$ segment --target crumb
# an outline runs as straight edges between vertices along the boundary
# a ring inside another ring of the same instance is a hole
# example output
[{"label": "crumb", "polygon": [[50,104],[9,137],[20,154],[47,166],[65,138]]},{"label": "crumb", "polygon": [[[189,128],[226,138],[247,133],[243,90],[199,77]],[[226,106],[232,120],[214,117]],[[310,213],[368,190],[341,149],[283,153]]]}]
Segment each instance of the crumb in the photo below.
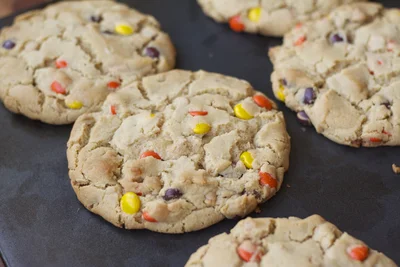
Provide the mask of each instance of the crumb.
[{"label": "crumb", "polygon": [[260,212],[261,214],[261,210],[262,211],[260,207],[258,207],[255,209],[255,213],[259,214]]},{"label": "crumb", "polygon": [[392,168],[394,173],[396,174],[400,174],[400,166],[399,168],[396,164],[392,164]]},{"label": "crumb", "polygon": [[291,187],[289,184],[285,185],[289,188]]}]

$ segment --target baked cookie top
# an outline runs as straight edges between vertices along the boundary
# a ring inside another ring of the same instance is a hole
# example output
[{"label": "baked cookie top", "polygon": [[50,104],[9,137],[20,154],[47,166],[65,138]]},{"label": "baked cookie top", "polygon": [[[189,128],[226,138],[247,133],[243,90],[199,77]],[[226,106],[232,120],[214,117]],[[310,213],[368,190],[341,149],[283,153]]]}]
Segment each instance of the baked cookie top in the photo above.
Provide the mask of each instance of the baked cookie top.
[{"label": "baked cookie top", "polygon": [[285,102],[288,107],[298,112],[299,119],[304,123],[312,123],[318,132],[338,143],[356,147],[361,146],[400,146],[400,9],[384,9],[382,5],[375,3],[356,3],[337,8],[325,18],[307,23],[300,27],[293,30],[285,36],[283,46],[270,49],[270,57],[274,65],[274,71],[272,75],[273,89],[276,97],[280,100]]},{"label": "baked cookie top", "polygon": [[300,25],[304,22],[322,17],[328,13],[334,8],[341,5],[359,1],[367,1],[365,0],[304,0],[300,1],[296,0],[197,0],[204,12],[218,22],[229,22],[230,26],[234,31],[241,32],[243,31],[253,33],[257,33],[270,36],[282,36],[296,25]]},{"label": "baked cookie top", "polygon": [[141,13],[124,5],[109,1],[76,1],[53,4],[42,10],[32,11],[17,17],[13,25],[2,29],[0,36],[0,97],[8,110],[51,124],[67,124],[75,121],[77,117],[85,112],[100,108],[103,101],[110,92],[119,88],[121,84],[128,83],[145,75],[166,71],[174,67],[175,61],[175,50],[167,34],[161,32],[158,22],[152,17]]},{"label": "baked cookie top", "polygon": [[271,197],[280,189],[284,174],[289,164],[290,138],[286,131],[283,114],[277,111],[275,103],[253,89],[248,82],[234,78],[202,71],[194,72],[176,70],[144,78],[108,96],[101,112],[82,115],[74,124],[67,150],[71,182],[78,197],[85,207],[117,226],[132,229],[146,228],[157,232],[178,233],[193,231],[207,227],[224,219],[245,216]]},{"label": "baked cookie top", "polygon": [[301,219],[293,217],[276,219],[272,218],[247,218],[239,222],[230,232],[221,234],[210,239],[208,244],[200,248],[192,255],[185,267],[193,267],[252,266],[285,267],[300,266],[304,267],[318,266],[322,267],[343,266],[388,267],[397,265],[383,254],[371,249],[367,245],[346,233],[342,233],[337,227],[315,214],[305,219]]}]

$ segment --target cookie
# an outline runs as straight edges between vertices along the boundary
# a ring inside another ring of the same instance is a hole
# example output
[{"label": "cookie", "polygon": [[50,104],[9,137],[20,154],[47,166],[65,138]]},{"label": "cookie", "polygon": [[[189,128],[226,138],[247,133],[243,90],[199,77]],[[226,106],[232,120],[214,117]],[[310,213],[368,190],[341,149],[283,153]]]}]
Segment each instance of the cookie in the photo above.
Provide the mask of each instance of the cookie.
[{"label": "cookie", "polygon": [[395,174],[400,174],[400,167],[395,164],[392,164],[392,169]]},{"label": "cookie", "polygon": [[289,164],[290,138],[287,134],[283,114],[276,110],[276,105],[261,93],[254,90],[248,82],[214,73],[175,70],[169,72],[146,77],[127,86],[108,96],[101,112],[84,114],[75,123],[68,144],[67,151],[71,183],[79,199],[86,208],[102,217],[116,226],[128,229],[149,229],[153,231],[168,233],[182,233],[202,229],[227,218],[242,217],[256,209],[258,205],[269,199],[280,189],[284,174]]},{"label": "cookie", "polygon": [[323,0],[315,1],[309,0],[305,1],[283,0],[202,0],[198,0],[198,2],[206,14],[218,22],[225,23],[229,23],[231,29],[237,32],[242,32],[257,33],[269,36],[282,36],[295,26],[300,27],[302,23],[310,20],[319,18],[327,14],[334,8],[341,5],[359,1],[367,1],[365,0]]},{"label": "cookie", "polygon": [[120,88],[124,84],[146,75],[162,72],[172,69],[175,63],[175,51],[168,35],[162,32],[158,23],[153,17],[141,13],[124,5],[109,1],[83,1],[79,2],[63,2],[51,5],[44,9],[30,12],[17,17],[13,25],[2,30],[0,36],[0,97],[6,108],[13,112],[22,114],[30,118],[52,124],[66,124],[74,122],[79,115],[99,109],[109,93]]},{"label": "cookie", "polygon": [[254,266],[282,267],[303,266],[360,266],[381,267],[398,266],[383,254],[371,249],[367,245],[346,233],[341,232],[337,227],[316,214],[305,219],[301,219],[293,217],[285,218],[247,218],[239,222],[230,232],[221,234],[210,239],[208,244],[198,249],[190,258],[185,267],[191,267]]},{"label": "cookie", "polygon": [[374,3],[356,3],[338,8],[325,18],[304,24],[302,27],[293,30],[285,36],[283,46],[270,49],[270,57],[274,65],[274,71],[271,77],[275,96],[290,108],[298,113],[299,120],[304,124],[313,124],[317,131],[337,143],[356,147],[363,146],[371,147],[380,146],[400,146],[400,76],[400,13],[400,9],[384,9],[382,5]]}]

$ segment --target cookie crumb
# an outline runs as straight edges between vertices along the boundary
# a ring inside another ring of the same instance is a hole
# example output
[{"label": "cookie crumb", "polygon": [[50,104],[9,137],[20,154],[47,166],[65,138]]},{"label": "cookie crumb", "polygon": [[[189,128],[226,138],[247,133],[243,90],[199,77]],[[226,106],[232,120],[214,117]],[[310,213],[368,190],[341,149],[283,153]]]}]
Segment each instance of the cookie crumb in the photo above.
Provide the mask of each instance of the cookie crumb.
[{"label": "cookie crumb", "polygon": [[392,164],[392,168],[394,173],[396,174],[400,174],[400,167],[395,164]]},{"label": "cookie crumb", "polygon": [[288,184],[285,186],[288,188],[292,187]]},{"label": "cookie crumb", "polygon": [[255,213],[260,214],[262,211],[260,207],[258,207],[255,209]]}]

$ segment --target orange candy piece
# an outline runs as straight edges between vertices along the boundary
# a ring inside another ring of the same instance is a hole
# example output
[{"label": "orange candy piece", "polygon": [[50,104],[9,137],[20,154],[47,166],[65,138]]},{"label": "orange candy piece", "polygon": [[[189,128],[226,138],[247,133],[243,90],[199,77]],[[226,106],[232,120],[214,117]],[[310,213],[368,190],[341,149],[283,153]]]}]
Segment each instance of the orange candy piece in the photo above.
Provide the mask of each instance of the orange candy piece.
[{"label": "orange candy piece", "polygon": [[260,251],[257,251],[257,247],[248,240],[246,240],[237,248],[237,252],[241,259],[246,262],[258,262],[261,260],[261,256],[262,256]]},{"label": "orange candy piece", "polygon": [[120,83],[115,81],[112,81],[108,83],[107,86],[112,89],[115,89],[119,87],[120,85]]},{"label": "orange candy piece", "polygon": [[230,18],[229,23],[231,29],[236,32],[240,32],[244,31],[245,27],[245,25],[241,22],[240,15],[237,15]]},{"label": "orange candy piece", "polygon": [[144,220],[145,220],[149,222],[157,222],[157,220],[156,220],[152,217],[146,212],[143,212],[142,216]]},{"label": "orange candy piece", "polygon": [[66,61],[62,60],[58,60],[55,62],[57,70],[58,69],[65,68],[69,65],[68,64]]},{"label": "orange candy piece", "polygon": [[277,184],[277,180],[268,173],[264,172],[261,172],[260,170],[259,174],[260,180],[259,180],[261,185],[267,185],[272,188],[277,188],[278,182]]},{"label": "orange candy piece", "polygon": [[377,143],[383,142],[382,141],[382,139],[373,137],[371,137],[370,140],[370,142]]},{"label": "orange candy piece", "polygon": [[348,253],[352,259],[359,261],[363,261],[367,258],[369,254],[369,250],[368,247],[361,245],[357,246],[355,246],[348,250]]},{"label": "orange candy piece", "polygon": [[161,160],[161,158],[156,152],[152,151],[146,151],[142,153],[140,157],[141,159],[143,158],[150,157],[150,156],[156,159]]},{"label": "orange candy piece", "polygon": [[295,42],[294,44],[295,46],[299,46],[303,44],[306,40],[307,39],[306,36],[302,35],[304,36],[299,37]]},{"label": "orange candy piece", "polygon": [[59,82],[55,81],[51,84],[51,90],[56,93],[61,94],[66,94],[66,90]]},{"label": "orange candy piece", "polygon": [[208,115],[208,112],[206,111],[189,111],[189,114],[193,116],[193,117],[196,116],[204,116]]},{"label": "orange candy piece", "polygon": [[253,101],[260,107],[264,108],[268,110],[271,110],[272,108],[272,104],[265,96],[258,94],[260,95],[254,95],[253,97]]},{"label": "orange candy piece", "polygon": [[110,108],[111,113],[112,115],[116,115],[117,114],[116,107],[115,105],[111,105]]}]

